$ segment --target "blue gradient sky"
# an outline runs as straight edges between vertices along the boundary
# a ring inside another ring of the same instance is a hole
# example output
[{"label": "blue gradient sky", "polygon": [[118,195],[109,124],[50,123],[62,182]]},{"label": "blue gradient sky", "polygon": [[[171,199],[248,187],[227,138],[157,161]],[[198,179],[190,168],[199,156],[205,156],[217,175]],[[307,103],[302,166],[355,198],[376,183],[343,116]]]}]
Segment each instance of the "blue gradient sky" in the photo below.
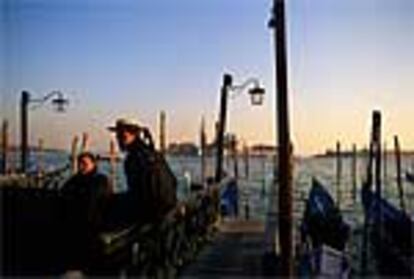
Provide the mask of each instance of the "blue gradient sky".
[{"label": "blue gradient sky", "polygon": [[[31,142],[42,136],[48,146],[69,147],[72,136],[85,131],[91,133],[93,146],[97,149],[106,149],[110,136],[104,129],[119,116],[133,116],[158,134],[157,121],[159,111],[163,109],[167,114],[169,141],[198,139],[198,129],[202,114],[206,117],[210,139],[213,134],[213,123],[217,114],[221,76],[226,70],[234,75],[236,83],[252,76],[259,76],[267,90],[266,104],[260,108],[249,107],[247,96],[232,100],[230,106],[229,129],[237,133],[248,142],[274,142],[274,92],[273,71],[274,59],[272,33],[266,26],[270,15],[271,1],[267,0],[81,0],[1,0],[0,63],[1,116],[10,119],[16,137],[17,103],[20,90],[26,89],[38,96],[57,88],[70,95],[71,105],[66,114],[57,115],[45,107],[31,112]],[[290,0],[288,4],[288,40],[292,127],[295,152],[306,154],[323,150],[340,140],[347,146],[354,142],[363,145],[368,141],[370,116],[373,109],[380,108],[384,114],[384,130],[390,146],[392,134],[400,134],[403,146],[414,149],[414,132],[412,126],[414,95],[412,75],[414,71],[414,0]]]}]

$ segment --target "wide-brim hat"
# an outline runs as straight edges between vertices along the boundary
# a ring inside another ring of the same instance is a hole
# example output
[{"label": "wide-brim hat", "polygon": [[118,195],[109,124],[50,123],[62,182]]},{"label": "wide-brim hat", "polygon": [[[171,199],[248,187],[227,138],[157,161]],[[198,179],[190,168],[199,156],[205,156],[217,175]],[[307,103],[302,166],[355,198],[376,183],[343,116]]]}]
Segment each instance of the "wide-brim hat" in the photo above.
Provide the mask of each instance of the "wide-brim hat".
[{"label": "wide-brim hat", "polygon": [[108,127],[108,130],[112,132],[115,132],[121,130],[137,131],[141,129],[141,127],[136,120],[132,119],[122,118],[118,119],[117,118],[115,125],[113,126]]}]

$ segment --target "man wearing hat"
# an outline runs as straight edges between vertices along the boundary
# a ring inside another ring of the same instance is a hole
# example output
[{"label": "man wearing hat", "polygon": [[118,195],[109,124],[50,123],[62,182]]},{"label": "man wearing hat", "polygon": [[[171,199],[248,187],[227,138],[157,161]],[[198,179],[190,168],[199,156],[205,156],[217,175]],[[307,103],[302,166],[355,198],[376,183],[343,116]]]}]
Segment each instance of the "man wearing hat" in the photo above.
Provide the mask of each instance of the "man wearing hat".
[{"label": "man wearing hat", "polygon": [[111,131],[115,132],[119,147],[121,151],[126,153],[126,157],[124,163],[124,169],[127,182],[130,207],[128,210],[132,210],[133,218],[140,223],[151,223],[157,218],[155,194],[150,181],[151,177],[150,168],[153,158],[154,145],[148,129],[139,125],[135,121],[127,119],[118,119],[115,126],[107,128]]}]

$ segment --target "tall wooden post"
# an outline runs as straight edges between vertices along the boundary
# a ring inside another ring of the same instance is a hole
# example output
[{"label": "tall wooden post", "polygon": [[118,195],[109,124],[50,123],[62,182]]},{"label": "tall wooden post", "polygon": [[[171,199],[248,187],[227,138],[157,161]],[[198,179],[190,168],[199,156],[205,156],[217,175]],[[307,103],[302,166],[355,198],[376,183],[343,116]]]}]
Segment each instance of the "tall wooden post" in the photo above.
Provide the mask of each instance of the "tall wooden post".
[{"label": "tall wooden post", "polygon": [[245,171],[245,177],[247,181],[249,178],[249,150],[247,145],[244,145],[243,150],[244,165]]},{"label": "tall wooden post", "polygon": [[90,138],[88,133],[86,132],[85,131],[82,135],[82,139],[81,152],[87,152],[89,150],[90,144]]},{"label": "tall wooden post", "polygon": [[353,144],[352,147],[352,155],[351,170],[352,188],[352,198],[354,203],[356,202],[357,194],[357,149],[356,144]]},{"label": "tall wooden post", "polygon": [[340,208],[341,200],[341,187],[342,167],[341,148],[340,142],[338,141],[337,140],[336,147],[336,190],[336,194],[337,204],[338,208]]},{"label": "tall wooden post", "polygon": [[272,18],[269,25],[274,29],[275,50],[276,62],[276,77],[277,107],[277,123],[279,155],[279,235],[279,242],[281,250],[281,276],[293,277],[293,198],[291,161],[292,151],[290,139],[288,101],[288,94],[287,57],[285,27],[285,0],[273,0]]},{"label": "tall wooden post", "polygon": [[200,140],[201,158],[201,184],[202,182],[203,186],[206,181],[206,140],[205,125],[205,121],[203,116],[201,121],[200,136]]},{"label": "tall wooden post", "polygon": [[20,108],[21,132],[20,134],[21,138],[21,146],[20,150],[21,162],[21,172],[24,173],[26,172],[28,158],[29,154],[28,141],[28,107],[30,99],[30,95],[27,91],[23,91],[21,97]]},{"label": "tall wooden post", "polygon": [[232,76],[228,74],[224,74],[223,79],[223,83],[221,88],[221,92],[220,111],[219,116],[218,129],[216,143],[216,164],[215,181],[218,182],[221,180],[222,176],[223,154],[223,146],[225,129],[226,125],[227,105],[227,100],[229,87],[231,87],[232,83]]},{"label": "tall wooden post", "polygon": [[399,194],[400,206],[403,211],[405,211],[406,208],[405,205],[404,197],[403,186],[401,175],[401,154],[399,141],[398,136],[394,136],[395,153],[396,159],[397,182],[398,192]]},{"label": "tall wooden post", "polygon": [[9,144],[8,125],[8,121],[5,119],[2,124],[2,145],[1,164],[1,172],[2,174],[6,174],[8,170],[8,160]]},{"label": "tall wooden post", "polygon": [[[367,269],[368,263],[367,265],[368,257],[368,236],[369,238],[368,229],[369,223],[368,216],[370,215],[366,215],[364,219],[363,233],[362,237],[361,258],[361,266],[360,264],[361,275],[363,276],[367,275]],[[367,187],[371,188],[372,182],[372,175],[373,149],[372,136],[374,132],[372,130],[370,146],[368,155],[367,166],[367,174],[366,181],[364,181],[363,187]]]},{"label": "tall wooden post", "polygon": [[159,146],[161,154],[165,155],[166,147],[166,115],[164,111],[161,111],[160,116],[160,142],[160,146]]},{"label": "tall wooden post", "polygon": [[382,171],[381,164],[382,155],[381,148],[381,112],[379,111],[374,111],[373,115],[374,127],[376,128],[373,137],[374,144],[376,145],[375,156],[375,190],[376,194],[380,199],[382,195],[381,174],[381,169]]},{"label": "tall wooden post", "polygon": [[78,136],[74,136],[72,141],[71,148],[71,158],[70,156],[71,164],[71,168],[72,174],[76,173],[78,169],[77,158],[77,150],[79,139],[79,137]]},{"label": "tall wooden post", "polygon": [[[367,174],[366,181],[364,181],[363,187],[368,187],[370,192],[372,190],[373,174],[373,169],[374,161],[378,155],[378,150],[377,146],[380,139],[380,135],[381,115],[379,111],[374,111],[372,118],[372,126],[371,137],[369,147],[367,167]],[[368,220],[369,214],[367,214],[364,219],[363,236],[361,252],[361,275],[365,276],[367,271],[368,251],[368,237],[369,239],[368,227],[371,220]],[[375,177],[376,182],[377,181],[378,177]],[[375,167],[378,169],[378,166]],[[377,170],[376,173],[377,176]]]},{"label": "tall wooden post", "polygon": [[[381,162],[382,157],[381,144],[381,111],[374,111],[373,114],[374,133],[373,134],[374,155],[375,167],[374,179],[375,189],[375,194],[380,200],[382,197],[382,177],[381,173],[382,169]],[[379,223],[378,234],[374,237],[378,238],[375,242],[380,243],[378,248],[381,252],[381,245],[380,238],[381,240],[384,233],[382,215],[382,210],[381,206],[377,203],[375,203],[376,207],[374,210],[378,211],[379,219]]]},{"label": "tall wooden post", "polygon": [[37,157],[38,171],[38,175],[40,176],[44,174],[44,153],[43,155],[44,149],[44,140],[41,138],[39,138],[38,143]]},{"label": "tall wooden post", "polygon": [[388,161],[387,156],[388,158],[386,143],[384,140],[383,147],[383,181],[384,185],[387,185],[388,175],[388,167],[387,165]]},{"label": "tall wooden post", "polygon": [[231,148],[233,157],[234,169],[234,175],[237,180],[239,176],[238,165],[238,152],[237,148],[238,148],[237,140],[236,136],[234,136],[231,141]]},{"label": "tall wooden post", "polygon": [[262,182],[262,186],[261,193],[263,197],[266,193],[266,161],[267,157],[265,152],[263,149],[260,151],[261,167]]}]

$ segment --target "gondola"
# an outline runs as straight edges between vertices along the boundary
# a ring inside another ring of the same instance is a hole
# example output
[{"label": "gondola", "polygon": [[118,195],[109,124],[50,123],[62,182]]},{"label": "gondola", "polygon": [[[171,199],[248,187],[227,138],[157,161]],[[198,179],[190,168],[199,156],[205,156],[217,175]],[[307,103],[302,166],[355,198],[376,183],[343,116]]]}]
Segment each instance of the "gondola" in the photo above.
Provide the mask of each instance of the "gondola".
[{"label": "gondola", "polygon": [[406,179],[407,181],[414,184],[414,173],[412,171],[408,171],[408,169],[405,173]]},{"label": "gondola", "polygon": [[371,247],[378,266],[378,269],[381,275],[389,275],[408,276],[412,274],[413,250],[414,246],[413,235],[414,222],[409,215],[386,200],[380,197],[365,184],[362,188],[362,200],[366,221],[368,225],[368,229]]},{"label": "gondola", "polygon": [[220,206],[221,214],[224,216],[238,216],[238,201],[239,197],[237,180],[233,178],[229,178],[231,179],[226,180],[222,185],[220,193]]},{"label": "gondola", "polygon": [[328,191],[321,182],[313,177],[312,186],[309,193],[303,218],[300,229],[301,233],[301,240],[303,251],[300,261],[300,275],[306,277],[316,275],[327,276],[344,277],[349,271],[349,262],[344,252],[346,244],[349,238],[350,230],[350,226],[344,221],[341,213]]}]

